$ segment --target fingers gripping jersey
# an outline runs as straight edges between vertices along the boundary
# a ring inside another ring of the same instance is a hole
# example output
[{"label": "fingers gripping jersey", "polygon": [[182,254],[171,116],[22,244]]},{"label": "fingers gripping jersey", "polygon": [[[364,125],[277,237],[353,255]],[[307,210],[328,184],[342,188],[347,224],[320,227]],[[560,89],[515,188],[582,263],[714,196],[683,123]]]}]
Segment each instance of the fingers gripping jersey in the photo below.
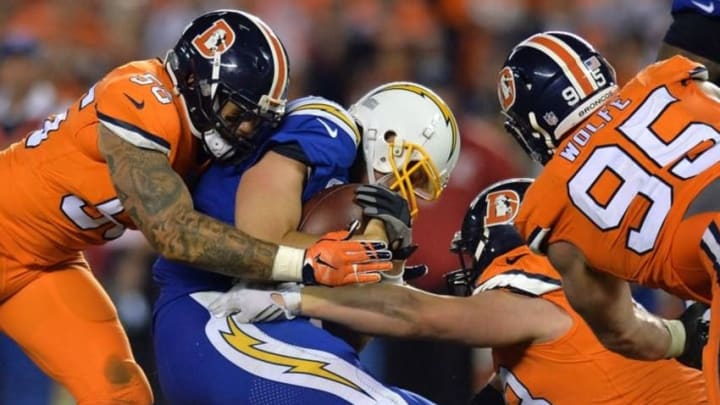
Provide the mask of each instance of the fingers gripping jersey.
[{"label": "fingers gripping jersey", "polygon": [[503,289],[552,302],[571,316],[573,325],[564,335],[552,341],[520,347],[514,346],[493,349],[494,366],[503,384],[503,392],[507,404],[640,404],[700,404],[707,403],[703,379],[699,371],[685,367],[674,360],[650,362],[631,360],[611,352],[604,348],[581,317],[573,311],[562,290],[559,275],[546,258],[533,253],[525,245],[496,258],[478,279],[475,294],[494,289]]},{"label": "fingers gripping jersey", "polygon": [[112,71],[85,94],[66,111],[50,117],[41,128],[29,134],[26,138],[0,153],[0,178],[4,179],[0,194],[0,222],[4,231],[0,234],[0,245],[4,253],[26,264],[47,265],[65,260],[92,244],[100,244],[120,236],[126,227],[131,227],[132,223],[124,212],[110,179],[107,165],[97,148],[99,124],[105,125],[115,134],[139,147],[156,150],[167,155],[174,169],[183,176],[190,168],[195,157],[195,142],[190,132],[183,130],[178,112],[169,91],[171,84],[159,59],[129,63]]},{"label": "fingers gripping jersey", "polygon": [[620,278],[635,281],[651,287],[661,287],[682,297],[698,298],[688,291],[672,268],[668,257],[673,236],[687,208],[697,194],[720,174],[720,105],[706,96],[693,78],[701,73],[702,67],[678,56],[650,66],[636,76],[614,97],[567,136],[541,174],[529,188],[515,224],[532,248],[543,251],[548,244],[559,241],[569,241],[581,250],[590,266],[610,273]]}]

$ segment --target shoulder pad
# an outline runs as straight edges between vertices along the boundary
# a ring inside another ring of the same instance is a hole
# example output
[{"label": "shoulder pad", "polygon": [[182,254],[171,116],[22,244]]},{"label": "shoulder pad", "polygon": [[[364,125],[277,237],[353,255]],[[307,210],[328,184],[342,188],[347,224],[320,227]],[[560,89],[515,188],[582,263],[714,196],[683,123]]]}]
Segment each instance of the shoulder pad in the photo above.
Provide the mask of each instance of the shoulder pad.
[{"label": "shoulder pad", "polygon": [[354,120],[345,108],[334,102],[321,97],[310,96],[291,101],[288,105],[288,110],[285,117],[306,115],[320,117],[333,123],[346,133],[351,134],[356,145],[360,144],[360,132]]}]

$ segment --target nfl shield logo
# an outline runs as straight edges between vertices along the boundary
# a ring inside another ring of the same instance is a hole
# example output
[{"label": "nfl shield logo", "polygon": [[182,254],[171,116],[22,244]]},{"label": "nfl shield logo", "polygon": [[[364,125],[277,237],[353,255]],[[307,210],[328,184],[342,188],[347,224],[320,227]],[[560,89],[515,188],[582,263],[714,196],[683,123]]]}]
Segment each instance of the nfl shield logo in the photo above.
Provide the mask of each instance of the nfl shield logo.
[{"label": "nfl shield logo", "polygon": [[558,119],[554,112],[551,111],[544,114],[543,118],[547,124],[551,126],[555,126],[557,125],[559,120]]}]

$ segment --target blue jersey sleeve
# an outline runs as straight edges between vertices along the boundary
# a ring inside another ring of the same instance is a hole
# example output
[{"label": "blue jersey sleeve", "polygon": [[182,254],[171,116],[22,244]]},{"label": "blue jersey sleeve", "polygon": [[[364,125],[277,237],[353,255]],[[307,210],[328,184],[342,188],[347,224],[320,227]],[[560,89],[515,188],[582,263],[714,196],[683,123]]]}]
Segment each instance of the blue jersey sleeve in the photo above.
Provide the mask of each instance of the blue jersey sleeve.
[{"label": "blue jersey sleeve", "polygon": [[672,5],[672,13],[683,11],[692,10],[705,15],[717,17],[720,16],[720,0],[673,0]]},{"label": "blue jersey sleeve", "polygon": [[360,137],[359,131],[356,124],[345,109],[335,103],[319,97],[305,97],[289,103],[288,111],[281,125],[270,140],[270,148],[274,145],[293,143],[299,146],[304,153],[306,162],[310,167],[309,176],[303,194],[303,200],[307,200],[316,193],[331,185],[348,182],[349,169],[352,165],[356,155]]}]

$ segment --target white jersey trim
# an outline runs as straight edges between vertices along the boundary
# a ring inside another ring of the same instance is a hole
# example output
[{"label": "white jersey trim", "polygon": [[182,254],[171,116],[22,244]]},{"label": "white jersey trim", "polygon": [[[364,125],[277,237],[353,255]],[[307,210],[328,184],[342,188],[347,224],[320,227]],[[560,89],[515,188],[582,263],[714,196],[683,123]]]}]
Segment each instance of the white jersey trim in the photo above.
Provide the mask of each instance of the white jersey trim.
[{"label": "white jersey trim", "polygon": [[530,273],[526,273],[518,270],[513,270],[492,277],[481,284],[474,290],[473,295],[485,291],[501,288],[512,288],[536,296],[541,296],[550,292],[558,290],[562,288],[561,281],[542,275]]},{"label": "white jersey trim", "polygon": [[108,121],[101,120],[102,124],[108,128],[111,132],[126,141],[140,148],[154,150],[158,151],[166,155],[169,155],[170,149],[160,144],[149,139],[138,133]]}]

